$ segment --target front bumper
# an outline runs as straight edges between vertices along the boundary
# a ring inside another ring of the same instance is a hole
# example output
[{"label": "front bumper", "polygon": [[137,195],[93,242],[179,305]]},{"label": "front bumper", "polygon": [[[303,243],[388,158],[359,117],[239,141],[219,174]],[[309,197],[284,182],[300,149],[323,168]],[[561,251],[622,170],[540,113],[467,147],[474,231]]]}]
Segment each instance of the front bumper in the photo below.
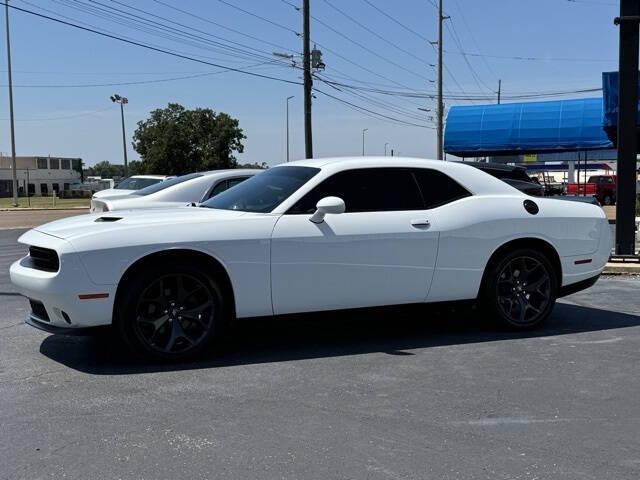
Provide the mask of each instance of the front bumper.
[{"label": "front bumper", "polygon": [[[38,328],[43,325],[51,329],[80,329],[108,325],[112,323],[113,302],[116,290],[116,285],[98,285],[92,282],[79,257],[68,242],[46,234],[32,230],[21,237],[20,241],[27,244],[53,249],[59,254],[60,266],[57,272],[44,271],[32,267],[29,257],[25,257],[13,263],[10,268],[11,281],[22,295],[43,305],[46,315],[30,315],[32,321],[26,320],[29,324]],[[103,298],[83,299],[83,295],[101,293]]]},{"label": "front bumper", "polygon": [[41,320],[31,312],[25,319],[26,324],[43,331],[49,333],[63,335],[86,336],[90,336],[99,334],[109,329],[109,326],[85,327],[63,327],[52,325]]}]

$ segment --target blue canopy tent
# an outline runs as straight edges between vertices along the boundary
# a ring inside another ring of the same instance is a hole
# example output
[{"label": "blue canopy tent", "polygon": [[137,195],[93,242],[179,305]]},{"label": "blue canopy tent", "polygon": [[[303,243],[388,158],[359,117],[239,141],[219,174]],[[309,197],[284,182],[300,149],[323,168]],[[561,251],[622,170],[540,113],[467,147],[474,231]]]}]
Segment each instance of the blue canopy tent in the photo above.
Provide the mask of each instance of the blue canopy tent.
[{"label": "blue canopy tent", "polygon": [[444,142],[444,152],[461,157],[580,151],[612,148],[612,144],[603,129],[603,98],[585,98],[568,100],[452,107],[447,117]]},{"label": "blue canopy tent", "polygon": [[[619,89],[619,74],[616,70],[615,72],[603,72],[602,76],[603,90],[603,127],[610,140],[615,144],[617,136]],[[636,124],[640,126],[640,110],[639,108],[638,117]],[[637,133],[640,141],[640,132]]]}]

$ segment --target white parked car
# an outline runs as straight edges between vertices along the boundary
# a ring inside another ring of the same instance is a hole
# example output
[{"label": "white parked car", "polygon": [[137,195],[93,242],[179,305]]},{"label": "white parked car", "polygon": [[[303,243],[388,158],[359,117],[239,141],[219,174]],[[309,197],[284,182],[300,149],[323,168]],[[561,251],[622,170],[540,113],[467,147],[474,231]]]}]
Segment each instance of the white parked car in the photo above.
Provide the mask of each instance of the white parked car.
[{"label": "white parked car", "polygon": [[29,246],[29,255],[14,263],[10,268],[11,281],[32,303],[27,323],[49,332],[85,333],[88,328],[113,324],[121,336],[134,350],[159,359],[180,359],[205,350],[233,318],[399,304],[477,299],[488,314],[515,329],[531,328],[548,318],[558,297],[592,286],[603,270],[611,249],[610,228],[602,210],[594,205],[528,196],[483,171],[460,163],[401,158],[361,157],[308,160],[284,164],[267,170],[196,207],[81,215],[52,222],[26,232],[18,241]]},{"label": "white parked car", "polygon": [[113,196],[101,199],[94,197],[91,201],[91,212],[100,212],[129,209],[148,208],[166,208],[184,206],[190,203],[201,203],[255,175],[264,171],[259,169],[227,169],[198,173],[194,173],[176,177],[124,195]]},{"label": "white parked car", "polygon": [[113,188],[101,190],[93,194],[92,198],[104,198],[112,196],[128,194],[157,183],[162,182],[175,177],[176,176],[146,175],[135,175],[125,179]]}]

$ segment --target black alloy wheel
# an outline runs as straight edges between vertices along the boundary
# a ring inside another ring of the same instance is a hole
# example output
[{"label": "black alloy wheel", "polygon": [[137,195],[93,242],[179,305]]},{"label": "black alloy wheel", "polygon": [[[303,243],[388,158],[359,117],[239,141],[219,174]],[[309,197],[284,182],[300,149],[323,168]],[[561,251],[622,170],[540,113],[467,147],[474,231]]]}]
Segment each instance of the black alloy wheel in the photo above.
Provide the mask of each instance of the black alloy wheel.
[{"label": "black alloy wheel", "polygon": [[120,331],[126,342],[135,351],[153,359],[177,361],[189,358],[200,352],[219,334],[225,318],[221,291],[216,282],[193,265],[176,266],[165,268],[152,268],[139,275],[130,287],[124,303],[123,318],[119,321]]},{"label": "black alloy wheel", "polygon": [[521,249],[509,253],[490,269],[485,296],[485,302],[490,306],[490,310],[503,324],[515,329],[524,329],[533,327],[541,323],[548,318],[555,304],[558,286],[557,276],[547,258],[535,250]]}]

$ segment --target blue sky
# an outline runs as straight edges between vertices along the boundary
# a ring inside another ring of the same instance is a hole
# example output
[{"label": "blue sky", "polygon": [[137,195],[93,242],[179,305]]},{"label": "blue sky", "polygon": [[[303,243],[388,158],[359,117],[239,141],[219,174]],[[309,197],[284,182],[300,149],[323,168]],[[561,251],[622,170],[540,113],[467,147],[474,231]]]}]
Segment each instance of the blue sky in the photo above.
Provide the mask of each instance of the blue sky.
[{"label": "blue sky", "polygon": [[[10,11],[17,154],[82,157],[89,166],[101,160],[122,163],[119,108],[108,99],[114,92],[130,98],[126,110],[127,135],[130,140],[137,123],[153,109],[174,101],[189,107],[208,107],[237,117],[247,137],[241,161],[277,164],[285,160],[285,97],[295,95],[290,104],[291,154],[293,160],[304,157],[302,86],[228,72],[172,81],[166,79],[218,72],[219,68],[147,50],[12,10]],[[445,89],[455,96],[484,96],[488,104],[500,77],[505,98],[520,93],[576,90],[601,86],[601,71],[617,70],[618,30],[612,23],[618,12],[616,0],[444,0],[444,11],[452,17],[444,35]],[[11,0],[11,5],[80,23],[217,64],[300,82],[300,71],[284,64],[267,64],[273,51],[301,52],[301,14],[291,5],[301,5],[301,0]],[[436,39],[436,10],[430,0],[311,0],[311,39],[323,46],[324,78],[361,87],[403,91],[434,92],[435,51],[424,39]],[[435,153],[435,130],[375,118],[316,92],[313,109],[314,156],[360,155],[362,146],[362,129],[366,128],[366,153],[383,155],[385,142],[403,155],[433,157]],[[359,106],[406,122],[434,126],[418,108],[434,108],[432,99],[382,95],[360,90],[336,90],[316,79],[314,87]],[[6,87],[6,50],[2,41],[0,71],[0,152],[9,153],[8,91]],[[90,85],[155,81],[154,83],[102,86]],[[129,145],[129,159],[139,158]],[[376,10],[374,6],[393,17],[396,23]],[[446,100],[447,105],[470,102]],[[234,5],[264,19],[239,11]],[[460,55],[460,50],[474,55]]]}]

